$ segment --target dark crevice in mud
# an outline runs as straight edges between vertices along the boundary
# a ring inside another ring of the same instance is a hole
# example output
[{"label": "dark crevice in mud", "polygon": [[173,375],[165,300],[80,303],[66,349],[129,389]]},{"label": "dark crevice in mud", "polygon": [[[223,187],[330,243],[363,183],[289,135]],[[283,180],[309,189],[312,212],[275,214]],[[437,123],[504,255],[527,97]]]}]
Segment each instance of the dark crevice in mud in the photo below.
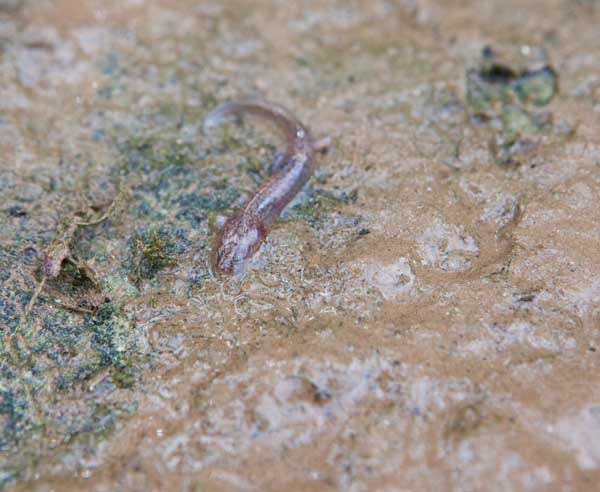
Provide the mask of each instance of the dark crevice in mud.
[{"label": "dark crevice in mud", "polygon": [[500,83],[505,84],[509,83],[514,80],[517,76],[514,70],[504,65],[497,63],[492,63],[490,66],[482,68],[478,72],[479,77],[484,81],[490,83]]}]

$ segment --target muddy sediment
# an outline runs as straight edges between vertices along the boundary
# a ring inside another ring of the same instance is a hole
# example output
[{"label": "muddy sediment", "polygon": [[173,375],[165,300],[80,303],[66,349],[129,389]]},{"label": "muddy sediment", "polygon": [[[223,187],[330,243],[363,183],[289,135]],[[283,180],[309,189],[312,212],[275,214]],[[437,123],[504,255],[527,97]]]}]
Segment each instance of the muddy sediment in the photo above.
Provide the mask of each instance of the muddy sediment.
[{"label": "muddy sediment", "polygon": [[[380,491],[415,490],[592,490],[600,475],[600,41],[600,5],[596,1],[428,2],[309,2],[300,6],[276,2],[120,1],[0,1],[0,490],[298,490]],[[211,136],[202,134],[202,118],[219,102],[243,95],[266,97],[289,108],[319,136],[331,136],[333,144],[309,184],[284,212],[241,280],[215,277],[209,266],[218,215],[231,215],[265,177],[281,143],[269,127],[252,121],[229,124]]]}]

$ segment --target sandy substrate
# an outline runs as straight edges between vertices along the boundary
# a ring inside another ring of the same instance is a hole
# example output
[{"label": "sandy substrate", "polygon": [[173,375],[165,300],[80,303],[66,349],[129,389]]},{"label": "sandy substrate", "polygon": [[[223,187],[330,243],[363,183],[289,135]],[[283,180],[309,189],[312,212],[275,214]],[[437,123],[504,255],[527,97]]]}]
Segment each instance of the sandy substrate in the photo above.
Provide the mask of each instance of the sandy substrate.
[{"label": "sandy substrate", "polygon": [[[0,0],[0,488],[9,491],[402,491],[592,491],[600,478],[600,2],[592,0],[376,1]],[[242,279],[215,278],[209,267],[217,214],[231,215],[264,177],[280,142],[272,129],[249,120],[203,136],[202,117],[219,102],[245,95],[261,96],[287,106],[319,136],[331,135],[333,144],[310,183],[284,213]],[[40,282],[42,257],[53,250],[60,274],[47,279],[30,311],[27,307]]]}]

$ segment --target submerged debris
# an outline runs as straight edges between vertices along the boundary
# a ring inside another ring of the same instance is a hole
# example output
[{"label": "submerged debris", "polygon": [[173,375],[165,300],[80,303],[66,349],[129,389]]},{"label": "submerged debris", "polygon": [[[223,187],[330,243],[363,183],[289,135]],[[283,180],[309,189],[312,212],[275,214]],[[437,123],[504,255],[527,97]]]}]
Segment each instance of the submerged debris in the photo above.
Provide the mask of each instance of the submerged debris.
[{"label": "submerged debris", "polygon": [[[42,277],[26,308],[22,314],[20,324],[25,321],[40,295],[47,281],[58,278],[62,272],[76,274],[74,278],[80,283],[89,281],[98,292],[102,292],[101,286],[93,269],[84,261],[73,254],[72,247],[76,234],[80,228],[95,226],[116,215],[126,193],[122,182],[121,189],[104,214],[95,218],[90,217],[86,220],[81,219],[80,215],[87,215],[87,212],[80,212],[75,214],[69,219],[63,222],[56,235],[57,239],[53,240],[44,251],[41,269]],[[87,313],[92,310],[65,302],[60,302],[61,306],[70,309]],[[95,309],[99,304],[92,303],[91,309]]]},{"label": "submerged debris", "polygon": [[518,72],[507,66],[495,62],[477,69],[470,69],[467,73],[467,92],[468,100],[477,113],[485,113],[493,109],[498,104],[512,103],[516,100],[524,104],[530,104],[540,107],[547,105],[558,91],[558,78],[554,69],[547,65],[540,68]]},{"label": "submerged debris", "polygon": [[494,146],[498,161],[505,164],[513,161],[515,154],[533,149],[535,145],[518,145],[522,138],[545,131],[552,125],[552,114],[535,110],[549,104],[558,91],[558,75],[552,66],[545,64],[527,68],[519,68],[497,61],[495,53],[489,48],[483,50],[483,57],[479,67],[468,69],[467,74],[467,100],[473,113],[488,120],[498,120],[503,130]]}]

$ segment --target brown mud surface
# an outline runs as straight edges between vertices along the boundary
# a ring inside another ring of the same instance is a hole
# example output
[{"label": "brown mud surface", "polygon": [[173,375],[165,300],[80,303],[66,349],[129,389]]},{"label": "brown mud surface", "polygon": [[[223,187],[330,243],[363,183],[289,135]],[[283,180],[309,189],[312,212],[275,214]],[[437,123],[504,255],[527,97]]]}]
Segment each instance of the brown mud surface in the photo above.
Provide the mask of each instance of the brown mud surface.
[{"label": "brown mud surface", "polygon": [[[592,491],[600,479],[600,4],[594,0],[431,1],[427,0],[370,1],[0,0],[0,488],[9,491],[380,491]],[[280,142],[270,128],[251,122],[227,125],[213,135],[202,135],[202,118],[216,103],[242,95],[260,95],[290,108],[318,136],[331,135],[334,143],[308,186],[287,209],[241,280],[215,278],[208,268],[216,215],[232,213],[264,177]],[[53,270],[40,289],[44,251]]]}]

